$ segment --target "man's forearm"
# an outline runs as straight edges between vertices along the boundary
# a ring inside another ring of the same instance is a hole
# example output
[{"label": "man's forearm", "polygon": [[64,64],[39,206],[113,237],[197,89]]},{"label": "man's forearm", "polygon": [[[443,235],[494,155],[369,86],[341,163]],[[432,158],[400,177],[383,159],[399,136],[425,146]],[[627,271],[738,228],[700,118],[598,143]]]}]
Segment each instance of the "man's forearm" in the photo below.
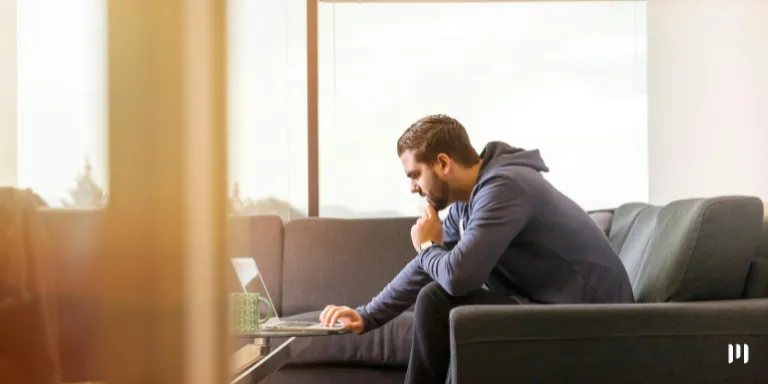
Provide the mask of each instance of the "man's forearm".
[{"label": "man's forearm", "polygon": [[422,269],[418,258],[415,258],[405,266],[397,276],[375,297],[366,305],[357,308],[365,323],[365,332],[371,331],[385,324],[393,319],[414,304],[419,293],[422,288],[433,280]]}]

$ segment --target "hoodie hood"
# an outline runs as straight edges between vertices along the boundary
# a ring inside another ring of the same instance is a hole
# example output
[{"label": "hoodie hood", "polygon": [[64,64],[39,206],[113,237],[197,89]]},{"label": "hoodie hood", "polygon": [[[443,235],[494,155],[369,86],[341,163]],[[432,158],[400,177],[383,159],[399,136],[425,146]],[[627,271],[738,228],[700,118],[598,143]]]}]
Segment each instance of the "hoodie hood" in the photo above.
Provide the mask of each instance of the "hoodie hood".
[{"label": "hoodie hood", "polygon": [[540,154],[539,150],[527,150],[520,148],[513,147],[505,143],[497,141],[492,141],[487,144],[481,153],[482,163],[480,173],[481,175],[486,173],[490,170],[500,167],[519,166],[527,167],[539,172],[548,172],[549,170]]}]

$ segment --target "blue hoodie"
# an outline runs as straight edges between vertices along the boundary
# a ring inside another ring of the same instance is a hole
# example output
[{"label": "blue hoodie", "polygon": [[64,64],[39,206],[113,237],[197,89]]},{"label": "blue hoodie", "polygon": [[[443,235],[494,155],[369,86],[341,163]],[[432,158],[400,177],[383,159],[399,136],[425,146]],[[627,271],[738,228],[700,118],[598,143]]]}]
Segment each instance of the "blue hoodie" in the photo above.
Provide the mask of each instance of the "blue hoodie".
[{"label": "blue hoodie", "polygon": [[515,148],[501,142],[490,142],[481,153],[482,162],[477,181],[468,203],[460,202],[452,204],[444,222],[444,244],[430,247],[420,253],[368,304],[357,308],[365,323],[366,332],[382,326],[414,304],[420,290],[431,281],[436,281],[452,296],[462,296],[485,287],[509,296],[514,296],[524,303],[629,303],[635,301],[626,270],[607,237],[586,212],[547,181],[540,172],[549,172],[538,151]]}]

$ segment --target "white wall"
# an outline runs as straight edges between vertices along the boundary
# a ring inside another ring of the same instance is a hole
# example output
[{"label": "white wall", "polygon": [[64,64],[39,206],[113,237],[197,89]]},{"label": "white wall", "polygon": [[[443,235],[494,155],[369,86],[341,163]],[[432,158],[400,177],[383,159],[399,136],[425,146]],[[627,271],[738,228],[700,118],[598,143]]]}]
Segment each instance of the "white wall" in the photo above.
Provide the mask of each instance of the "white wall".
[{"label": "white wall", "polygon": [[651,202],[659,204],[682,198],[728,194],[752,194],[768,200],[768,90],[768,0],[650,0],[648,11],[649,193]]},{"label": "white wall", "polygon": [[16,74],[16,0],[0,0],[0,186],[17,186],[17,148],[16,93],[17,89]]}]

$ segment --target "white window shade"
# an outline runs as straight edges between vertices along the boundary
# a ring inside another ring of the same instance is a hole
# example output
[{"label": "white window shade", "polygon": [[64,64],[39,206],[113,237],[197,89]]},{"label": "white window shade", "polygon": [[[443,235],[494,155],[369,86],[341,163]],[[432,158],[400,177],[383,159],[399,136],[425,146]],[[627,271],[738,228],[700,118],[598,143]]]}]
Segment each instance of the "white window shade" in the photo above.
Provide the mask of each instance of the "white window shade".
[{"label": "white window shade", "polygon": [[478,152],[489,140],[502,140],[514,146],[539,149],[551,171],[545,177],[586,209],[614,206],[631,200],[648,200],[647,172],[645,2],[594,2],[390,3],[321,3],[319,62],[320,99],[319,154],[321,216],[356,217],[418,215],[423,208],[423,199],[409,193],[409,185],[396,154],[396,140],[412,122],[428,114],[445,113],[463,122]]}]

